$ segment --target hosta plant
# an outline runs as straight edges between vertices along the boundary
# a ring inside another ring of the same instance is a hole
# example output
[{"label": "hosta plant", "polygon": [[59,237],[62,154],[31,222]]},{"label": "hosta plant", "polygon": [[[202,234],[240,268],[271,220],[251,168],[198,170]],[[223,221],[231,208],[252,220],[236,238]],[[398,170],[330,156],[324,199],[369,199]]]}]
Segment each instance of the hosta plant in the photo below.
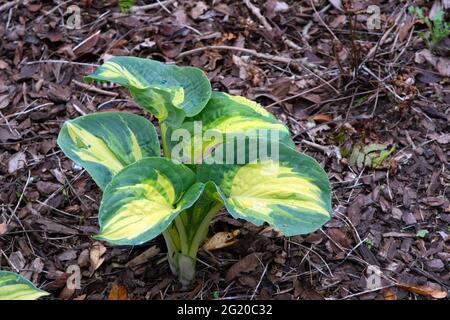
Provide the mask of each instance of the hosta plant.
[{"label": "hosta plant", "polygon": [[35,300],[43,296],[49,295],[44,291],[39,289],[30,281],[26,279],[19,275],[12,272],[4,271],[0,270],[0,300]]},{"label": "hosta plant", "polygon": [[331,207],[330,186],[325,172],[314,159],[296,151],[288,129],[260,105],[243,97],[212,91],[209,80],[200,69],[165,64],[152,60],[130,57],[113,57],[85,78],[89,82],[112,82],[126,87],[135,101],[159,120],[160,146],[157,132],[150,121],[143,117],[125,112],[105,112],[91,114],[67,121],[63,126],[58,138],[58,144],[67,156],[87,171],[103,191],[99,214],[100,231],[95,238],[119,245],[141,245],[162,233],[167,245],[170,268],[185,285],[194,278],[197,252],[207,235],[209,222],[224,207],[233,217],[244,219],[258,225],[267,223],[288,236],[308,233],[316,230],[330,219]]}]

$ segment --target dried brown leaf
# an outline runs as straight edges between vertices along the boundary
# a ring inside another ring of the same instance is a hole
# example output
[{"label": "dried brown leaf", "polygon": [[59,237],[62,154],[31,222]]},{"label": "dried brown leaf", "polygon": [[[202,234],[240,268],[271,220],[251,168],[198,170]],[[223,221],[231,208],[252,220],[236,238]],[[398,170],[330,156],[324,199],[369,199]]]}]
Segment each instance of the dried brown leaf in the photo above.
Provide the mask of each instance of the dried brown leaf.
[{"label": "dried brown leaf", "polygon": [[450,60],[447,58],[442,57],[438,57],[432,54],[430,50],[426,49],[424,49],[415,53],[415,62],[418,63],[423,63],[426,61],[436,68],[435,69],[443,76],[448,77],[450,76]]},{"label": "dried brown leaf", "polygon": [[156,245],[154,245],[127,263],[126,266],[132,268],[138,266],[147,262],[161,251],[160,250]]},{"label": "dried brown leaf", "polygon": [[26,163],[26,156],[24,152],[20,151],[12,156],[9,160],[8,165],[8,173],[12,174],[13,173],[25,167]]},{"label": "dried brown leaf", "polygon": [[233,265],[228,271],[225,278],[225,282],[229,283],[237,277],[242,273],[254,271],[260,264],[260,259],[258,255],[259,254],[253,253],[246,256]]},{"label": "dried brown leaf", "polygon": [[117,283],[113,283],[111,290],[108,296],[108,300],[129,300],[128,297],[128,292],[126,287],[122,285]]},{"label": "dried brown leaf", "polygon": [[2,235],[6,233],[7,231],[7,224],[5,223],[0,223],[0,235]]},{"label": "dried brown leaf", "polygon": [[98,242],[95,242],[92,246],[90,252],[90,257],[91,271],[92,273],[96,271],[103,263],[105,259],[102,257],[103,255],[106,251],[107,250],[102,243]]},{"label": "dried brown leaf", "polygon": [[424,296],[431,297],[437,299],[442,299],[447,297],[447,292],[438,287],[440,286],[427,284],[428,285],[419,286],[411,285],[403,283],[400,283],[396,285],[402,289],[406,290],[410,292]]},{"label": "dried brown leaf", "polygon": [[209,239],[207,240],[203,246],[203,249],[209,251],[217,250],[223,248],[233,245],[236,241],[233,240],[240,234],[240,230],[235,230],[232,232],[219,232],[215,234]]}]

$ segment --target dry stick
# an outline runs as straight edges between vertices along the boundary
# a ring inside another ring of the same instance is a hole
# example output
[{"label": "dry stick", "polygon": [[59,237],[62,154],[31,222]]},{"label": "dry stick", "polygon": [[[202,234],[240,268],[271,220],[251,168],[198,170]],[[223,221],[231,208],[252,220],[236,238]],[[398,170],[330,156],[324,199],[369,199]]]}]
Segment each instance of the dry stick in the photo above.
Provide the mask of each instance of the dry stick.
[{"label": "dry stick", "polygon": [[310,0],[311,7],[312,7],[317,16],[317,17],[321,23],[328,31],[334,38],[336,40],[340,42],[336,35],[334,33],[328,26],[324,21],[321,16],[319,12],[317,11],[315,6],[312,0]]},{"label": "dry stick", "polygon": [[20,136],[20,135],[17,131],[16,129],[15,132],[13,130],[8,120],[3,114],[4,113],[0,112],[0,116],[5,122],[10,132],[14,135]]},{"label": "dry stick", "polygon": [[0,12],[7,10],[20,3],[23,0],[14,0],[16,1],[12,1],[4,4],[0,6]]},{"label": "dry stick", "polygon": [[7,22],[5,28],[7,30],[8,30],[11,22],[12,16],[14,9],[14,7],[11,7],[9,10]]},{"label": "dry stick", "polygon": [[37,18],[38,19],[40,19],[51,14],[56,11],[61,7],[67,4],[68,4],[74,0],[68,0],[59,4],[49,11],[45,12],[44,11],[44,15]]},{"label": "dry stick", "polygon": [[[304,38],[308,40],[309,38],[309,34],[308,36],[309,30],[313,24],[314,23],[312,17],[308,22],[306,26],[303,29],[302,34]],[[319,11],[319,15],[325,13],[331,6],[331,4],[329,4],[323,8]]]},{"label": "dry stick", "polygon": [[250,54],[260,58],[277,62],[283,63],[289,65],[293,65],[297,64],[297,61],[293,59],[280,56],[276,56],[262,53],[258,53],[256,50],[238,47],[222,45],[214,45],[210,46],[206,46],[186,51],[179,54],[176,58],[179,59],[189,55],[209,50],[230,50],[242,52]]},{"label": "dry stick", "polygon": [[[65,185],[62,186],[58,188],[58,189],[48,196],[46,200],[42,203],[40,205],[38,208],[38,211],[42,209],[42,205],[46,205],[48,201],[55,197],[55,196],[65,188]],[[70,181],[69,181],[66,176],[66,184],[73,190],[70,183],[74,181],[78,180],[85,171],[86,170],[83,170],[79,173]],[[78,197],[80,200],[80,202],[82,202],[80,198]],[[61,169],[61,166],[60,167]]]},{"label": "dry stick", "polygon": [[105,102],[104,102],[97,106],[98,111],[99,110],[103,108],[105,106],[110,103],[116,102],[120,103],[118,102],[134,102],[134,101],[127,99],[113,99],[109,100]]},{"label": "dry stick", "polygon": [[[23,231],[26,231],[25,227],[17,216],[16,213],[20,204],[21,203],[25,192],[28,185],[31,180],[31,172],[29,169],[27,180],[23,189],[21,193],[18,201],[16,206],[15,206],[14,210],[11,211],[11,217],[8,222],[8,225],[10,222],[12,217],[14,217],[21,227]],[[34,255],[35,253],[35,252],[28,234],[26,232],[25,235],[27,239],[31,250]]]},{"label": "dry stick", "polygon": [[106,91],[101,89],[96,88],[95,86],[83,83],[73,79],[72,82],[78,86],[90,91],[105,95],[111,96],[114,97],[118,96],[118,93]]},{"label": "dry stick", "polygon": [[[294,95],[275,102],[265,107],[268,108],[269,108],[284,102],[300,97],[306,94],[322,87],[325,85],[326,85],[326,83],[322,83],[322,84],[299,93]],[[329,84],[337,79],[338,78],[335,78],[327,82]]]},{"label": "dry stick", "polygon": [[392,87],[393,86],[388,85],[381,79],[376,75],[368,68],[363,64],[361,68],[368,74],[374,78],[380,83],[391,93],[399,100],[403,102],[404,101],[407,99],[404,97],[399,96]]},{"label": "dry stick", "polygon": [[16,273],[19,273],[20,271],[12,262],[1,248],[0,251],[5,258],[9,265],[14,269]]},{"label": "dry stick", "polygon": [[[80,216],[78,215],[71,214],[64,211],[56,208],[52,206],[40,201],[41,200],[36,200],[36,202],[49,208],[57,212],[62,214],[79,220],[80,218]],[[91,217],[91,219],[95,219],[93,218]]]},{"label": "dry stick", "polygon": [[263,279],[267,271],[268,267],[269,264],[267,263],[261,276],[250,299],[251,300],[253,300],[259,287],[260,286]]},{"label": "dry stick", "polygon": [[329,266],[325,260],[320,254],[310,247],[308,247],[302,244],[291,240],[287,240],[288,242],[298,246],[308,251],[309,252],[311,252],[317,256],[324,264],[324,265],[327,269],[331,277],[333,277],[333,274]]},{"label": "dry stick", "polygon": [[389,65],[396,64],[400,57],[404,54],[405,50],[409,47],[409,44],[412,38],[413,34],[415,30],[414,25],[411,29],[411,31],[406,43],[403,47],[402,49],[395,59],[395,60]]},{"label": "dry stick", "polygon": [[[403,16],[403,14],[400,14],[396,19],[392,27],[391,27],[387,30],[386,30],[381,38],[377,43],[369,52],[364,60],[361,64],[363,64],[375,56],[378,50],[385,42],[390,34],[394,29],[398,28],[400,20]],[[403,10],[405,10],[405,9],[408,5],[406,3]]]},{"label": "dry stick", "polygon": [[286,64],[286,65],[294,67],[300,70],[305,69],[320,80],[325,83],[338,94],[340,93],[338,90],[328,83],[321,77],[312,71],[305,65],[309,64],[301,59],[294,59],[280,56],[276,56],[268,54],[262,53],[257,52],[256,50],[238,47],[222,45],[212,46],[207,46],[194,49],[183,52],[179,54],[176,58],[179,59],[189,55],[201,52],[208,50],[231,50],[248,53],[248,54],[253,55],[259,58],[269,60]]},{"label": "dry stick", "polygon": [[97,67],[101,66],[97,64],[87,63],[76,62],[64,60],[53,60],[49,59],[51,60],[44,60],[32,61],[25,63],[28,65],[44,63],[55,63],[68,64],[93,67]]},{"label": "dry stick", "polygon": [[271,32],[273,29],[266,19],[261,13],[260,9],[253,5],[250,0],[244,0],[245,5],[247,6],[252,13],[253,14],[256,16],[267,30],[267,31]]},{"label": "dry stick", "polygon": [[165,11],[170,15],[172,15],[172,12],[164,5],[166,4],[163,4],[160,0],[156,0],[157,2],[160,6]]},{"label": "dry stick", "polygon": [[150,4],[141,6],[135,6],[130,9],[130,13],[134,13],[138,11],[144,11],[158,8],[159,7],[164,7],[176,1],[174,0],[168,0],[166,1],[157,1],[157,3]]},{"label": "dry stick", "polygon": [[23,111],[9,115],[5,116],[4,119],[6,120],[12,118],[17,117],[24,114],[27,114],[38,109],[49,106],[54,105],[54,103],[53,103],[49,102],[51,103],[47,103],[40,105],[39,105],[35,107],[25,111]]},{"label": "dry stick", "polygon": [[[262,15],[260,9],[255,6],[250,0],[244,0],[244,2],[248,8],[252,13],[254,15],[257,17],[267,31],[272,32],[273,28],[269,23],[266,18]],[[303,49],[292,41],[283,36],[282,38],[284,43],[289,47],[299,51]]]},{"label": "dry stick", "polygon": [[101,33],[101,30],[98,30],[98,31],[94,33],[90,36],[85,39],[77,45],[74,47],[73,47],[72,51],[74,52],[84,44],[86,43],[93,38],[97,36]]},{"label": "dry stick", "polygon": [[348,299],[354,297],[362,295],[369,293],[375,292],[383,289],[390,288],[394,286],[395,286],[395,284],[392,284],[388,285],[372,289],[371,289],[357,293],[348,295],[342,298],[342,300]]},{"label": "dry stick", "polygon": [[73,108],[79,113],[83,116],[86,115],[86,112],[85,112],[79,107],[78,106],[76,103],[72,103]]}]

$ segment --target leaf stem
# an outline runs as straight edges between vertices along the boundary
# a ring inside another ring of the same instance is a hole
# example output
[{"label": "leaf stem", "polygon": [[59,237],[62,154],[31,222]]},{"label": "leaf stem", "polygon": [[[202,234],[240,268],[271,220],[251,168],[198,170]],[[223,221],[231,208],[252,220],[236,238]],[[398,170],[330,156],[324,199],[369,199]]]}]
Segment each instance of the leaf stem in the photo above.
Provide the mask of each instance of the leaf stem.
[{"label": "leaf stem", "polygon": [[177,230],[180,237],[181,250],[183,254],[188,254],[189,250],[188,240],[186,231],[182,221],[180,217],[180,215],[179,215],[175,218],[174,222]]},{"label": "leaf stem", "polygon": [[166,124],[163,123],[165,122],[160,122],[159,124],[160,128],[162,144],[164,156],[167,158],[171,158],[170,155],[166,140],[167,128]]},{"label": "leaf stem", "polygon": [[195,234],[191,243],[189,250],[189,256],[196,258],[197,252],[201,242],[202,242],[207,233],[209,226],[210,222],[217,212],[222,208],[223,208],[223,203],[218,201],[216,204],[211,207],[207,214],[202,221]]}]

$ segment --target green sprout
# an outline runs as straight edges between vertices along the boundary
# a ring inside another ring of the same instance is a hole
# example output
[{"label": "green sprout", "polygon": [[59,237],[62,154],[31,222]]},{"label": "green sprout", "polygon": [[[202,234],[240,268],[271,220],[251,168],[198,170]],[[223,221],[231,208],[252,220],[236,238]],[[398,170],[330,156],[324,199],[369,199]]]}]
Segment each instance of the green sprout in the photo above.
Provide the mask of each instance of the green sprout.
[{"label": "green sprout", "polygon": [[445,22],[445,15],[444,11],[440,10],[431,18],[424,15],[422,8],[415,7],[411,6],[409,9],[409,14],[415,14],[421,22],[427,26],[428,30],[418,32],[418,34],[427,44],[433,51],[439,43],[448,36],[450,35],[450,22]]},{"label": "green sprout", "polygon": [[422,229],[423,230],[419,230],[416,234],[417,237],[423,238],[429,233],[428,230]]}]

